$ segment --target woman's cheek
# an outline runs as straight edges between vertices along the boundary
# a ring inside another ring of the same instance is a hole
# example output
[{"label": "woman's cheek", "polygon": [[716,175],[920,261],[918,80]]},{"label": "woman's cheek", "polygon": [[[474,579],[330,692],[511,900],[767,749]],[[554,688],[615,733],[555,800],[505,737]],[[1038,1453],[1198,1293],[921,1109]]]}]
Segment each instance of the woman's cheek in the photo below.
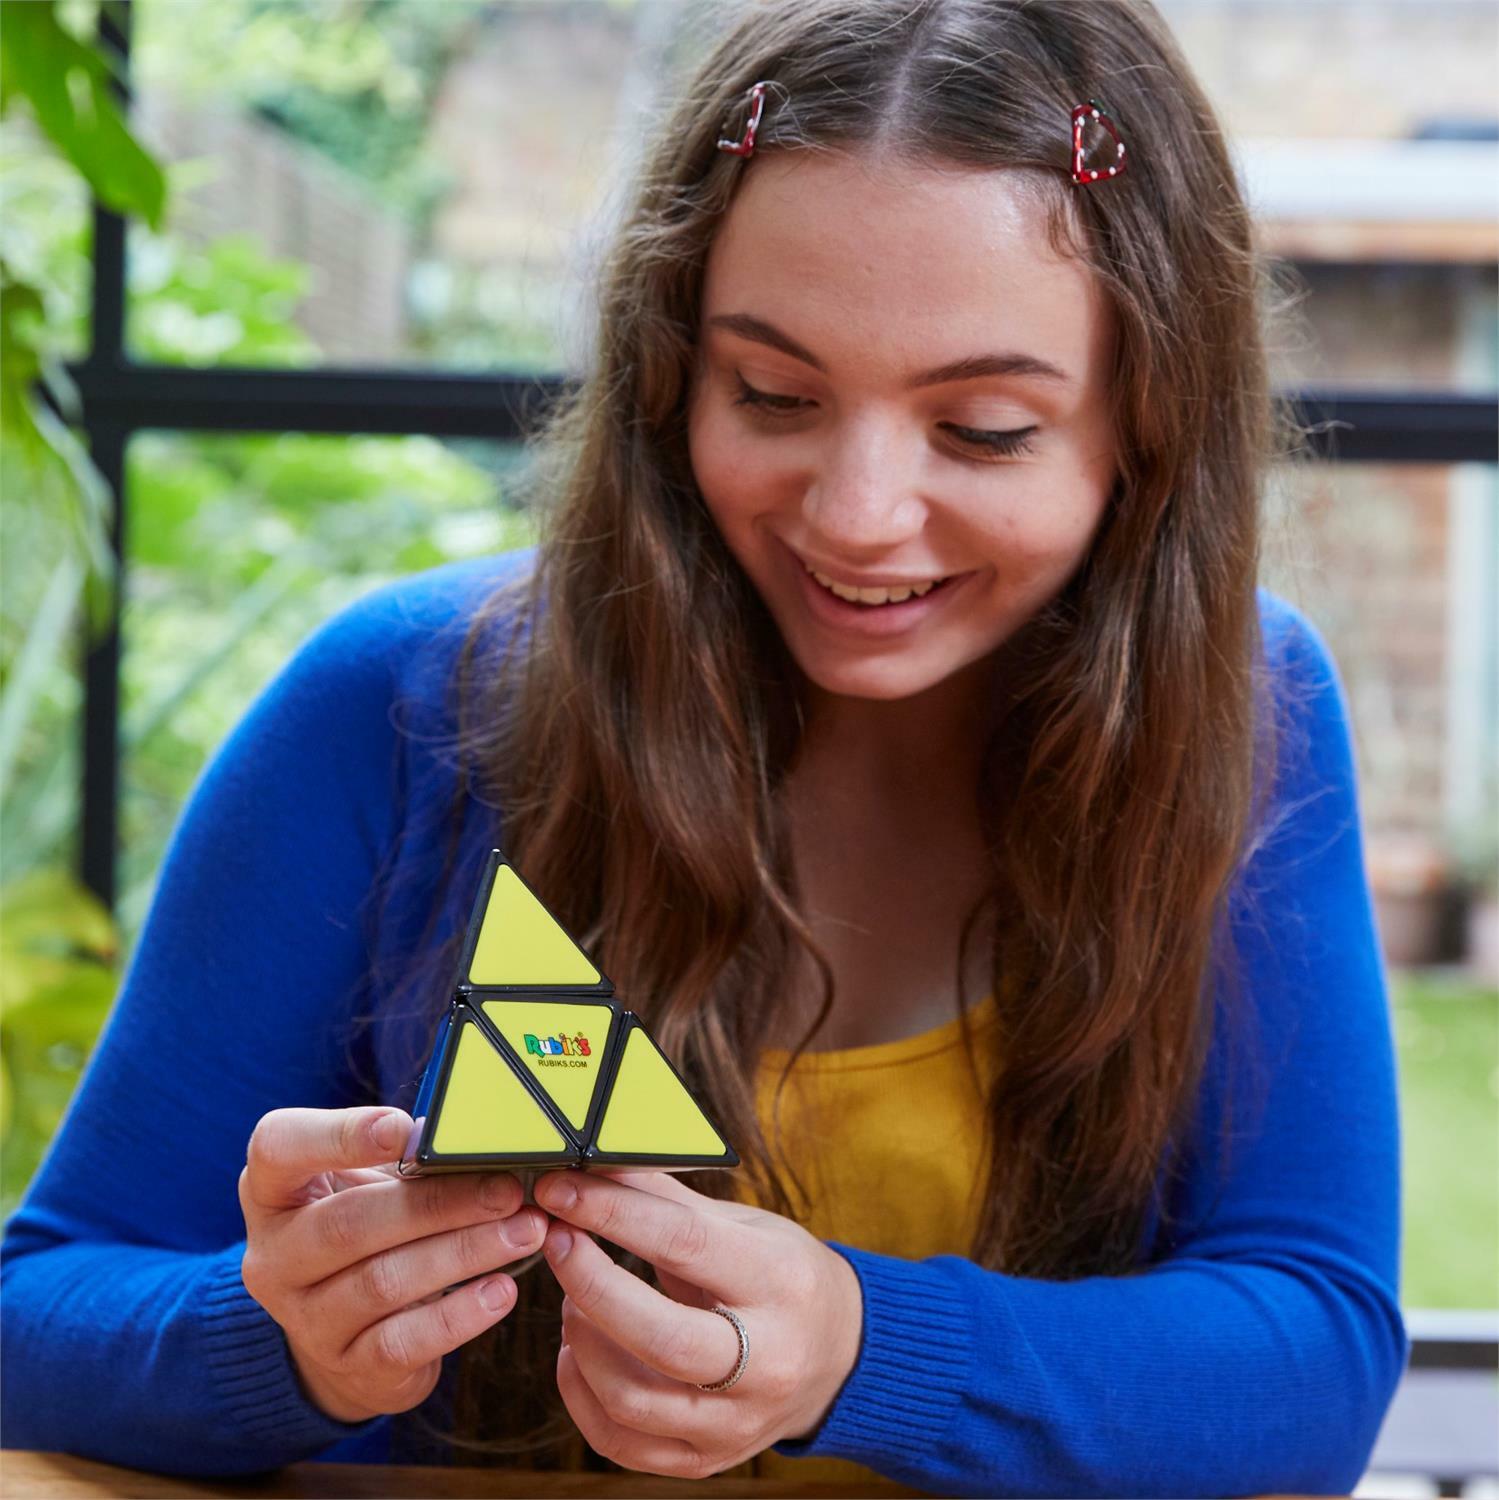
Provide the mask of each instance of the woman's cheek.
[{"label": "woman's cheek", "polygon": [[1095,493],[1096,480],[1070,463],[1046,470],[1038,470],[1008,512],[1019,545],[1041,565],[1064,566],[1080,558],[1089,548],[1102,512],[1104,497]]},{"label": "woman's cheek", "polygon": [[727,538],[747,535],[756,517],[774,508],[774,496],[778,491],[776,466],[768,462],[765,448],[754,441],[753,436],[735,431],[730,423],[719,417],[706,417],[692,435],[690,451],[695,480],[713,517]]},{"label": "woman's cheek", "polygon": [[965,541],[971,566],[992,565],[996,590],[1010,609],[1025,617],[1060,591],[1087,550],[1093,528],[1085,507],[1058,500],[1058,490],[1039,473],[1026,486],[1008,485],[1001,497],[991,496],[981,512],[970,517],[974,523]]}]

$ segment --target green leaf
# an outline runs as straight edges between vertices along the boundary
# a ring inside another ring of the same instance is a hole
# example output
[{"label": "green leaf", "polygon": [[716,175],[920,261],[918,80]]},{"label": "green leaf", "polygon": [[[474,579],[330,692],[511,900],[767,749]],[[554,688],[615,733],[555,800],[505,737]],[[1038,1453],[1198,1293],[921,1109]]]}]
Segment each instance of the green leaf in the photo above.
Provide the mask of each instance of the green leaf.
[{"label": "green leaf", "polygon": [[38,989],[23,1003],[5,1007],[4,1028],[8,1042],[19,1042],[35,1053],[63,1043],[86,1055],[95,1042],[117,991],[117,976],[112,969],[90,963],[76,963],[50,985]]},{"label": "green leaf", "polygon": [[105,973],[113,984],[112,968],[117,954],[117,934],[112,919],[95,897],[66,871],[52,868],[35,870],[0,888],[0,907],[4,920],[4,945],[0,949],[0,1012],[8,1027],[13,1013],[22,1011],[39,997],[75,981],[90,986],[96,973]]},{"label": "green leaf", "polygon": [[14,664],[8,670],[0,697],[0,797],[4,796],[24,728],[41,693],[46,676],[53,670],[64,648],[71,645],[71,627],[83,576],[83,567],[74,557],[66,556],[57,565]]},{"label": "green leaf", "polygon": [[59,22],[54,0],[32,0],[5,6],[5,24],[0,33],[0,114],[9,111],[17,97],[26,98],[40,128],[86,179],[99,200],[119,212],[136,215],[159,229],[165,220],[166,178],[156,160],[134,139],[112,94],[109,71],[100,53],[67,32]]},{"label": "green leaf", "polygon": [[8,262],[0,256],[0,440],[5,444],[13,502],[63,517],[90,570],[87,622],[96,631],[104,617],[96,605],[114,570],[108,532],[114,498],[77,436],[38,395],[39,384],[51,392],[61,412],[78,412],[77,391],[61,363],[46,352],[46,302],[40,288],[16,279]]},{"label": "green leaf", "polygon": [[6,384],[7,398],[13,388],[24,390],[39,377],[41,363],[31,332],[41,324],[46,313],[40,289],[13,279],[4,260],[0,258],[0,338],[5,356],[4,366],[0,368],[0,377]]}]

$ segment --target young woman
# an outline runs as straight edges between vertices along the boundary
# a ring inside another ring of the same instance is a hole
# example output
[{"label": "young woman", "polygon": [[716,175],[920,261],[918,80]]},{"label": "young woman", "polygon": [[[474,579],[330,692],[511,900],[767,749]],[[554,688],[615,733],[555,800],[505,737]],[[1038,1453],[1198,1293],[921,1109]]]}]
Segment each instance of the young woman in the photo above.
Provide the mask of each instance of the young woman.
[{"label": "young woman", "polygon": [[[1251,229],[1217,120],[1149,4],[773,0],[738,8],[657,127],[602,282],[594,359],[538,448],[539,548],[415,577],[367,597],[316,634],[246,717],[195,789],[117,1006],[53,1152],[6,1234],[4,1441],[174,1471],[234,1473],[313,1456],[629,1468],[665,1475],[889,1476],[940,1494],[1346,1493],[1360,1476],[1407,1352],[1397,1292],[1397,1126],[1387,1002],[1366,887],[1345,705],[1326,647],[1296,608],[1256,587],[1258,488],[1280,440],[1267,387]],[[739,1172],[548,1174],[528,1205],[509,1174],[402,1181],[391,1173],[485,852],[497,841],[648,1022],[745,1161]]]}]

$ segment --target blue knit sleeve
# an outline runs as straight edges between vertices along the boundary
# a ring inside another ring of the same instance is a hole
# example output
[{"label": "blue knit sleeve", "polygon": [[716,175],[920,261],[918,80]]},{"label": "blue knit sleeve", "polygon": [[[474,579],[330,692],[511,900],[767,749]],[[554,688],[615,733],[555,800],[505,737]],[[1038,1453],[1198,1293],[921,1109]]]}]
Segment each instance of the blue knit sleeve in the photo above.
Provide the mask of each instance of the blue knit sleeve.
[{"label": "blue knit sleeve", "polygon": [[237,1186],[252,1128],[266,1111],[288,1105],[334,1108],[372,1102],[346,1057],[342,1022],[367,1001],[368,948],[360,917],[378,865],[395,835],[403,748],[391,718],[400,659],[443,610],[430,576],[374,591],[316,631],[248,712],[202,774],[169,844],[150,910],[112,1011],[60,1130],[0,1246],[3,1269],[3,1444],[58,1451],[164,1472],[225,1475],[263,1470],[371,1435],[384,1418],[353,1424],[332,1421],[302,1395],[280,1326],[249,1296],[239,1275],[245,1240]]},{"label": "blue knit sleeve", "polygon": [[[1154,1256],[1137,1274],[1057,1282],[999,1274],[953,1254],[913,1262],[837,1244],[861,1280],[865,1310],[861,1352],[836,1401],[811,1439],[775,1445],[780,1454],[843,1456],[918,1488],[949,1495],[1242,1495],[1274,1492],[1349,1494],[1360,1477],[1409,1352],[1398,1303],[1399,1194],[1396,1086],[1388,1002],[1366,876],[1345,697],[1326,645],[1298,610],[1262,592],[1266,642],[1289,730],[1272,820],[1248,864],[1232,905],[1244,979],[1239,998],[1260,1038],[1249,1070],[1217,1052],[1199,1095],[1199,1141]],[[1225,1168],[1215,1144],[1225,1126],[1232,1138]]]}]

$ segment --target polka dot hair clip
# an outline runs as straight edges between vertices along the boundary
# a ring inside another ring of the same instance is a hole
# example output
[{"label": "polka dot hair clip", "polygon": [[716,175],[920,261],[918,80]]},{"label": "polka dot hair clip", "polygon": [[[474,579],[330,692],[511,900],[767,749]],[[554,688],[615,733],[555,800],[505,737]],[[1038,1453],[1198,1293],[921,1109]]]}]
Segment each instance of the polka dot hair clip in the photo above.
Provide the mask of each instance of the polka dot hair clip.
[{"label": "polka dot hair clip", "polygon": [[763,115],[766,91],[771,85],[770,79],[754,83],[747,91],[748,115],[742,127],[742,134],[737,138],[726,135],[717,139],[717,149],[723,152],[747,158],[753,154],[757,134]]},{"label": "polka dot hair clip", "polygon": [[[1106,108],[1099,100],[1091,98],[1086,103],[1075,106],[1071,112],[1072,130],[1072,181],[1078,185],[1091,185],[1117,177],[1126,170],[1126,148],[1117,125]],[[1103,148],[1112,144],[1112,156]],[[1089,136],[1088,145],[1084,142],[1085,130]]]}]

